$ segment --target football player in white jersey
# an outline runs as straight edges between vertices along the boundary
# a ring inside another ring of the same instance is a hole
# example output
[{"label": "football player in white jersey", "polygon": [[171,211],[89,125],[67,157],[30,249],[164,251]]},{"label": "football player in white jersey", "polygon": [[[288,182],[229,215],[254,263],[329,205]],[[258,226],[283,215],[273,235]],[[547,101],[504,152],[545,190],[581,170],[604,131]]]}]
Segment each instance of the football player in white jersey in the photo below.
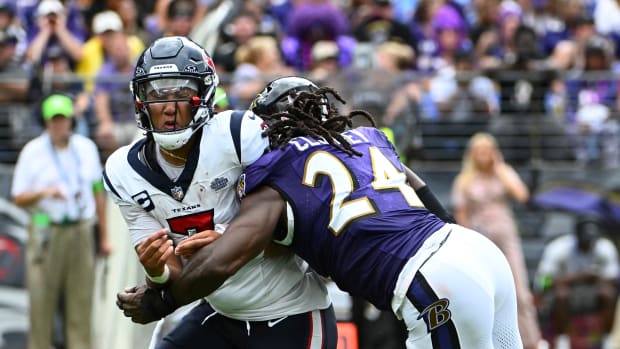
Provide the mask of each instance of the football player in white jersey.
[{"label": "football player in white jersey", "polygon": [[[172,283],[183,267],[185,260],[175,255],[172,250],[181,241],[191,236],[203,238],[207,242],[218,237],[213,231],[231,221],[238,211],[239,203],[235,192],[237,180],[245,167],[260,157],[268,146],[268,140],[262,137],[264,121],[250,111],[227,111],[213,115],[213,98],[219,81],[212,60],[202,47],[184,37],[165,37],[154,42],[138,59],[131,85],[136,107],[137,126],[146,131],[146,136],[114,152],[107,160],[104,175],[106,187],[113,197],[128,225],[134,246],[145,271],[148,285],[160,288]],[[335,316],[326,289],[318,275],[307,268],[304,262],[288,250],[273,251],[267,248],[190,311],[173,330],[164,337],[156,348],[203,348],[206,344],[211,348],[335,348],[337,340]]]}]

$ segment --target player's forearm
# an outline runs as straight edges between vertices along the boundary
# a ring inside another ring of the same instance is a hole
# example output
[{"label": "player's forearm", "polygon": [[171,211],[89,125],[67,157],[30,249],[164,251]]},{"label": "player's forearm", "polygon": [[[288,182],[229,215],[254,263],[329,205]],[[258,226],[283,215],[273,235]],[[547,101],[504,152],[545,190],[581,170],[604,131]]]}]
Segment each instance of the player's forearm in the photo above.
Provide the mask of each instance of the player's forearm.
[{"label": "player's forearm", "polygon": [[203,260],[203,262],[196,262],[205,257],[207,246],[196,253],[191,262],[185,265],[179,276],[175,278],[170,287],[170,291],[177,306],[180,306],[191,303],[193,301],[209,295],[225,282],[232,274],[220,271],[212,266],[208,258]]},{"label": "player's forearm", "polygon": [[183,305],[207,296],[220,287],[226,280],[237,272],[246,263],[257,255],[266,247],[262,243],[260,248],[246,248],[256,243],[237,239],[233,235],[245,233],[242,225],[233,223],[222,237],[210,244],[203,247],[194,254],[183,268],[179,276],[172,281],[171,290],[173,297],[178,306]]},{"label": "player's forearm", "polygon": [[262,188],[244,199],[241,204],[240,211],[220,238],[196,252],[185,266],[179,278],[172,283],[171,290],[177,305],[182,305],[208,295],[218,288],[227,278],[233,275],[244,265],[263,251],[272,239],[272,233],[284,209],[284,202],[275,190],[268,188]]}]

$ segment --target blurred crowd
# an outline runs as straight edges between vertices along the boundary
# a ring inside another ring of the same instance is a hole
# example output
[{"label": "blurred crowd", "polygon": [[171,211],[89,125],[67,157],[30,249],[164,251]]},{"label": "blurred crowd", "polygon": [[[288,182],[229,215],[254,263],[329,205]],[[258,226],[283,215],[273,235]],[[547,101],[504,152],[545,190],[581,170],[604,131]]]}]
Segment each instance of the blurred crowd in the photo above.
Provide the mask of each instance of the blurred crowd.
[{"label": "blurred crowd", "polygon": [[[76,95],[80,132],[94,139],[104,155],[134,137],[134,112],[128,82],[137,55],[157,37],[184,34],[205,47],[212,55],[228,98],[229,108],[245,108],[267,81],[282,75],[302,74],[322,85],[334,86],[346,99],[350,108],[365,108],[373,113],[382,126],[391,127],[398,149],[409,159],[434,157],[425,151],[425,135],[445,134],[451,125],[468,125],[463,138],[483,129],[498,135],[508,132],[512,137],[499,137],[502,147],[527,148],[514,156],[514,160],[537,158],[556,160],[575,160],[584,165],[599,164],[615,168],[620,162],[619,146],[617,60],[620,47],[620,4],[614,0],[449,0],[166,0],[148,1],[126,0],[0,0],[0,104],[31,103],[54,91]],[[442,143],[444,153],[464,148],[465,138],[460,144]],[[535,151],[532,144],[554,152]],[[11,108],[0,108],[7,115]]]}]

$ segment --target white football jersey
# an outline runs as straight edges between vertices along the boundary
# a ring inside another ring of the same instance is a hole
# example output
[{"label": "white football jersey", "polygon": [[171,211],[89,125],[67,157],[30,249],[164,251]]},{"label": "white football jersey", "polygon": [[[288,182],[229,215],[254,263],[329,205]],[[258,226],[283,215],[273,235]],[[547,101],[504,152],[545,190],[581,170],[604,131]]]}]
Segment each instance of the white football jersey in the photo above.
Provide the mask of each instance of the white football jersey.
[{"label": "white football jersey", "polygon": [[[238,212],[239,204],[236,194],[236,183],[244,168],[260,157],[268,146],[268,140],[262,137],[264,123],[259,117],[248,111],[241,117],[238,146],[233,140],[231,118],[236,119],[231,111],[216,114],[202,129],[202,137],[192,150],[183,171],[174,182],[160,170],[152,169],[161,165],[146,162],[144,149],[146,137],[120,148],[109,157],[106,163],[104,176],[106,187],[120,208],[129,227],[134,246],[147,236],[162,227],[168,228],[175,244],[190,235],[208,229],[214,230],[215,224],[228,224]],[[217,311],[229,317],[241,320],[262,321],[328,307],[330,302],[326,289],[319,276],[306,270],[305,263],[292,253],[283,256],[264,258],[262,254],[248,263],[218,289],[206,298]]]}]

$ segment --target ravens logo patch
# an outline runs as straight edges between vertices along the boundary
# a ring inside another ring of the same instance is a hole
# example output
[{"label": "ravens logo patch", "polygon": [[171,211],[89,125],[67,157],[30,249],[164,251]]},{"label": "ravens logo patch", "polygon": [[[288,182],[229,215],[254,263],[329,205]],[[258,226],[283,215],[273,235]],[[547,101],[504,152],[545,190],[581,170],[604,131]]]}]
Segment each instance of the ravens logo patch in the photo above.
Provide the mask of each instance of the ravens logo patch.
[{"label": "ravens logo patch", "polygon": [[240,176],[240,177],[237,184],[237,195],[239,199],[241,199],[246,195],[245,190],[246,185],[245,184],[245,173]]}]

